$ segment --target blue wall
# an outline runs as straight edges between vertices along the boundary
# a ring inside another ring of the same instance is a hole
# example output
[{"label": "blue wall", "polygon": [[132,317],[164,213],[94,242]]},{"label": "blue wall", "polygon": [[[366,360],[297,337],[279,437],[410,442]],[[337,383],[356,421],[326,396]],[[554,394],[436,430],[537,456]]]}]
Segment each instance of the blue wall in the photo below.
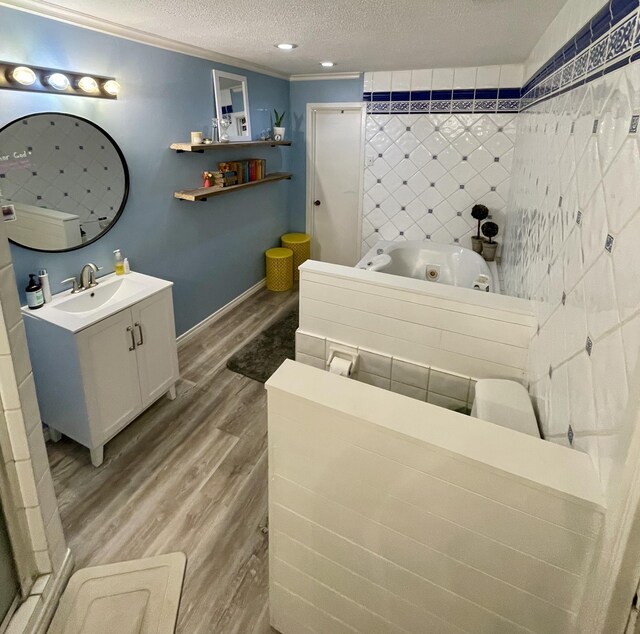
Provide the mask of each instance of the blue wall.
[{"label": "blue wall", "polygon": [[113,271],[113,249],[121,248],[134,270],[173,281],[177,333],[184,332],[264,277],[263,250],[279,243],[279,236],[290,229],[288,215],[289,189],[294,182],[284,181],[196,203],[176,201],[172,192],[201,185],[199,172],[216,167],[218,161],[251,157],[267,158],[269,171],[287,170],[290,163],[289,148],[217,151],[206,154],[176,154],[168,149],[171,142],[188,139],[190,130],[207,129],[213,112],[212,68],[217,68],[247,76],[252,121],[260,121],[259,109],[289,110],[289,81],[282,80],[110,36],[0,6],[3,60],[117,77],[122,87],[120,98],[116,101],[0,90],[0,126],[29,113],[48,111],[66,112],[86,117],[104,128],[120,146],[129,165],[131,184],[129,199],[122,216],[112,230],[96,243],[70,253],[54,254],[40,253],[13,246],[12,251],[20,291],[27,284],[28,274],[42,267],[48,268],[54,293],[62,279],[78,274],[82,265],[92,260],[107,271]]},{"label": "blue wall", "polygon": [[353,102],[362,102],[363,82],[362,76],[358,79],[346,80],[295,81],[290,83],[290,102],[285,124],[288,128],[287,135],[293,142],[291,149],[291,163],[295,178],[291,183],[289,205],[291,231],[305,231],[306,165],[306,107],[308,103]]}]

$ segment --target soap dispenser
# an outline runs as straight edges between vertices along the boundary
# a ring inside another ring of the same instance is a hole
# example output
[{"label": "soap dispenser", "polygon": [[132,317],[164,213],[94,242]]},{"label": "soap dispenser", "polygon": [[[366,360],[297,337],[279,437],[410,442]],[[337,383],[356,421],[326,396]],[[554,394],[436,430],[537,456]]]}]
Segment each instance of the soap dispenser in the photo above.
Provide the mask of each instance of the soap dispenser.
[{"label": "soap dispenser", "polygon": [[125,273],[124,263],[122,254],[120,250],[116,249],[113,253],[114,253],[114,257],[115,271],[116,275],[124,275]]},{"label": "soap dispenser", "polygon": [[32,310],[37,309],[43,306],[45,302],[41,284],[39,282],[36,274],[29,274],[29,282],[25,290],[28,307]]}]

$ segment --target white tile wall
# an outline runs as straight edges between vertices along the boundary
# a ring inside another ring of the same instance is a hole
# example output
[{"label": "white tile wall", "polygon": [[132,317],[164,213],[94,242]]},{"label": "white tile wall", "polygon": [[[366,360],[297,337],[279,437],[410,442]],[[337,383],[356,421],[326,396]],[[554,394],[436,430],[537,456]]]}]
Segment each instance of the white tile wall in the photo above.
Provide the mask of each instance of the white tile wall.
[{"label": "white tile wall", "polygon": [[[362,241],[362,255],[380,240],[432,240],[446,244],[458,243],[470,248],[470,238],[476,225],[470,214],[472,205],[480,201],[489,207],[493,219],[504,229],[506,204],[509,195],[511,166],[516,133],[516,113],[490,114],[381,114],[367,114]],[[365,92],[513,87],[521,87],[523,72],[521,65],[365,73]]]},{"label": "white tile wall", "polygon": [[550,440],[568,445],[568,428],[571,423],[574,446],[589,452],[605,486],[612,477],[611,468],[621,463],[631,431],[623,422],[630,386],[635,382],[640,341],[634,328],[640,309],[639,261],[640,227],[640,139],[632,122],[640,113],[640,65],[637,61],[602,78],[519,113],[518,139],[512,179],[511,214],[503,255],[503,275],[507,294],[534,298],[540,325],[539,334],[532,339],[528,372],[543,431]]},{"label": "white tile wall", "polygon": [[[517,298],[485,293],[443,285],[428,285],[416,280],[318,262],[308,261],[300,268],[300,333],[298,337],[298,352],[317,359],[322,343],[311,343],[309,336],[347,344],[347,353],[362,349],[427,367],[433,367],[451,374],[477,378],[507,378],[524,381],[529,338],[535,333],[536,322],[529,302]],[[373,374],[380,365],[366,357],[362,370]],[[384,377],[403,382],[399,376],[391,376],[385,370]],[[330,354],[327,344],[325,361]]]},{"label": "white tile wall", "polygon": [[296,333],[296,362],[327,371],[327,363],[332,351],[337,351],[356,355],[357,362],[351,378],[355,380],[419,400],[424,401],[457,411],[467,411],[472,408],[475,382],[471,377],[446,372],[428,366],[410,362],[390,355],[372,351],[362,347],[355,347],[347,344],[304,332],[299,328]]},{"label": "white tile wall", "polygon": [[[554,445],[437,408],[286,361],[267,383],[269,430],[269,536],[271,623],[285,632],[305,631],[289,621],[313,623],[326,632],[435,632],[450,634],[465,632],[554,634],[571,631],[602,519],[602,509],[585,498],[572,496],[550,484],[564,486],[571,477],[593,484],[595,477],[588,458]],[[572,475],[555,468],[560,454],[568,454]],[[519,467],[536,464],[535,476],[524,477]],[[514,470],[493,461],[513,458]],[[468,452],[480,446],[474,460]],[[544,483],[538,478],[556,474]]]},{"label": "white tile wall", "polygon": [[[46,590],[50,594],[54,579],[61,571],[67,550],[48,464],[23,324],[21,316],[15,279],[4,226],[0,225],[0,453],[3,469],[8,476],[10,498],[2,500],[18,565],[18,571],[27,591],[38,576],[53,572]],[[42,600],[33,601],[29,598],[22,606],[43,608]],[[19,534],[11,533],[17,529]]]},{"label": "white tile wall", "polygon": [[525,65],[524,80],[528,79],[559,50],[567,43],[582,26],[586,24],[595,13],[608,2],[601,0],[568,0],[564,5],[535,46]]}]

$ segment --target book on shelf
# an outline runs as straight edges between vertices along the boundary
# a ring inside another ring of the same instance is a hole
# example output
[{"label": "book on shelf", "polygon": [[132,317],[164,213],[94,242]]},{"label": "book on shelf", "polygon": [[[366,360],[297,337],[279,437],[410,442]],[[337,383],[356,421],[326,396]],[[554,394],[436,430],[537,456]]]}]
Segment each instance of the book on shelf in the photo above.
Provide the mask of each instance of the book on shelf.
[{"label": "book on shelf", "polygon": [[[218,172],[224,175],[233,173],[235,180],[234,184],[241,184],[261,180],[266,176],[266,159],[245,159],[240,161],[220,162],[218,166]],[[222,186],[228,186],[232,183],[227,183],[225,175],[225,184]]]}]

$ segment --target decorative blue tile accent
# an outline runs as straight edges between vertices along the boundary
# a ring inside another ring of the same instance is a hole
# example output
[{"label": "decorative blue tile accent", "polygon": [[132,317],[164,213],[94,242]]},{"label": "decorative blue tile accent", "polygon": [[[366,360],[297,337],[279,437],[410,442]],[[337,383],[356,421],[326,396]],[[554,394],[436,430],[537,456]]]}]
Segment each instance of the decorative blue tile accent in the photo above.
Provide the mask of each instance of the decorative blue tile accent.
[{"label": "decorative blue tile accent", "polygon": [[571,424],[570,424],[568,428],[567,437],[570,445],[572,446],[573,445],[574,433]]},{"label": "decorative blue tile accent", "polygon": [[608,44],[608,37],[605,37],[590,48],[589,60],[587,67],[587,72],[590,73],[594,71],[604,63]]},{"label": "decorative blue tile accent", "polygon": [[606,58],[607,62],[627,52],[632,48],[633,42],[634,30],[636,22],[636,16],[628,19],[623,23],[612,31],[609,37],[609,47],[607,51]]},{"label": "decorative blue tile accent", "polygon": [[630,127],[629,128],[629,132],[630,134],[634,134],[637,132],[640,119],[640,115],[633,115],[631,119]]},{"label": "decorative blue tile accent", "polygon": [[611,253],[613,249],[614,243],[614,238],[612,235],[608,234],[606,238],[605,245],[605,250]]},{"label": "decorative blue tile accent", "polygon": [[582,217],[582,213],[579,209],[576,214],[576,222],[579,226],[581,223]]},{"label": "decorative blue tile accent", "polygon": [[598,119],[594,119],[592,129],[592,133],[595,134],[597,133],[599,124],[599,120]]},{"label": "decorative blue tile accent", "polygon": [[588,355],[591,356],[593,346],[593,342],[589,336],[587,336],[586,342],[585,349]]},{"label": "decorative blue tile accent", "polygon": [[[640,30],[638,14],[640,0],[609,0],[561,49],[546,62],[523,87],[443,90],[427,90],[362,93],[369,113],[475,113],[518,112],[526,110],[534,104],[563,93],[577,86],[598,78],[630,62],[640,59]],[[640,114],[632,119],[630,133],[636,133],[639,121]],[[573,122],[570,133],[574,132]]]}]

